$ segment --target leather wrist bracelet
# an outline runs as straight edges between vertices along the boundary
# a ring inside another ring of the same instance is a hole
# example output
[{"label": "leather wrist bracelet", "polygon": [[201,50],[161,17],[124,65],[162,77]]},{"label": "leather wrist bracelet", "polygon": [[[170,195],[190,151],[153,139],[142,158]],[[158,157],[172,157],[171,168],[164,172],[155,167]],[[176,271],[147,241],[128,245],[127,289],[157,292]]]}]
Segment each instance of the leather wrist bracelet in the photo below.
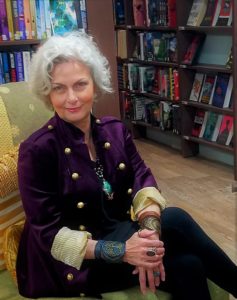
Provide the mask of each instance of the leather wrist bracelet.
[{"label": "leather wrist bracelet", "polygon": [[109,263],[118,263],[122,262],[122,259],[125,253],[125,243],[122,242],[112,241],[99,240],[96,245],[95,248],[94,254],[96,259],[101,259]]}]

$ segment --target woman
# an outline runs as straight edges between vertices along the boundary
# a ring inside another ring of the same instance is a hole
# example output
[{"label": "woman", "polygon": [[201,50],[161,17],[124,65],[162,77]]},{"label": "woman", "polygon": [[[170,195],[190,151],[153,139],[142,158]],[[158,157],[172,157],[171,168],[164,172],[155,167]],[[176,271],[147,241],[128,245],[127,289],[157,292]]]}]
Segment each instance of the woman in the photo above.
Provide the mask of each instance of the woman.
[{"label": "woman", "polygon": [[17,263],[18,288],[21,294],[28,297],[63,296],[78,296],[82,294],[99,297],[101,293],[125,288],[140,284],[141,292],[145,293],[148,287],[153,291],[159,286],[172,293],[175,299],[210,299],[207,283],[207,277],[237,297],[237,290],[235,283],[237,276],[237,268],[233,263],[201,229],[187,213],[177,208],[166,208],[165,200],[161,195],[153,176],[139,155],[128,131],[120,121],[112,117],[97,119],[91,114],[93,103],[98,95],[111,92],[111,86],[108,62],[88,35],[80,33],[73,33],[63,37],[52,37],[39,48],[32,61],[31,76],[32,91],[51,108],[55,109],[55,116],[44,126],[20,145],[18,169],[19,175],[19,185],[26,217],[26,221],[19,248]]}]

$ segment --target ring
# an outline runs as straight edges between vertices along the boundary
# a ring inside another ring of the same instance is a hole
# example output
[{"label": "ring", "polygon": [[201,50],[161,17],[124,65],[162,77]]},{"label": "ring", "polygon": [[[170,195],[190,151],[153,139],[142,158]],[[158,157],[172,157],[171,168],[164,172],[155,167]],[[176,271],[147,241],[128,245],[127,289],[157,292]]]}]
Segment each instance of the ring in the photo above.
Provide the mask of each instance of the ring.
[{"label": "ring", "polygon": [[153,273],[154,277],[159,277],[160,276],[160,272],[158,271],[154,271]]},{"label": "ring", "polygon": [[155,248],[149,248],[146,253],[148,257],[149,256],[155,256],[157,253],[157,249]]}]

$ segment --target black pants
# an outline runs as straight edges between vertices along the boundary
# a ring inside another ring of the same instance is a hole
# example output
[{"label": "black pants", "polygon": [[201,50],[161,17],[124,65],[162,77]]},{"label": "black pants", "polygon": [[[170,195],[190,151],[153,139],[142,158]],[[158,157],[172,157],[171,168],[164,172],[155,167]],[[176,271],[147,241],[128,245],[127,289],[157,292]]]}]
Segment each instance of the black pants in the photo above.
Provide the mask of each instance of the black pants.
[{"label": "black pants", "polygon": [[[168,208],[163,211],[161,218],[162,228],[162,239],[165,245],[165,252],[164,263],[166,274],[166,281],[160,285],[159,289],[170,292],[175,300],[211,300],[207,284],[207,277],[227,291],[237,297],[237,267],[228,257],[205,233],[198,224],[194,221],[190,215],[181,209],[177,208]],[[108,264],[94,261],[95,265],[92,267],[90,288],[99,293],[118,290],[130,287],[138,284],[138,275],[132,275],[132,271],[134,267],[127,264]],[[106,236],[106,240],[127,240],[138,228],[137,223],[124,222],[112,233]]]}]

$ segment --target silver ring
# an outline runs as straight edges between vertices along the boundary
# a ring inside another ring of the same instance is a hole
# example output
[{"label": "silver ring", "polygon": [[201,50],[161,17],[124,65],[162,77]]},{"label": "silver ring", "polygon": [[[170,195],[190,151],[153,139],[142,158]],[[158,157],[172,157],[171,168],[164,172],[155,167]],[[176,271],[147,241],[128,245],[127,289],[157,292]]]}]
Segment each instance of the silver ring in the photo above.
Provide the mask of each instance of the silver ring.
[{"label": "silver ring", "polygon": [[154,277],[159,277],[160,276],[160,272],[158,271],[154,271],[153,273]]},{"label": "silver ring", "polygon": [[157,249],[155,248],[148,248],[147,253],[146,251],[147,256],[155,256],[157,253]]}]

